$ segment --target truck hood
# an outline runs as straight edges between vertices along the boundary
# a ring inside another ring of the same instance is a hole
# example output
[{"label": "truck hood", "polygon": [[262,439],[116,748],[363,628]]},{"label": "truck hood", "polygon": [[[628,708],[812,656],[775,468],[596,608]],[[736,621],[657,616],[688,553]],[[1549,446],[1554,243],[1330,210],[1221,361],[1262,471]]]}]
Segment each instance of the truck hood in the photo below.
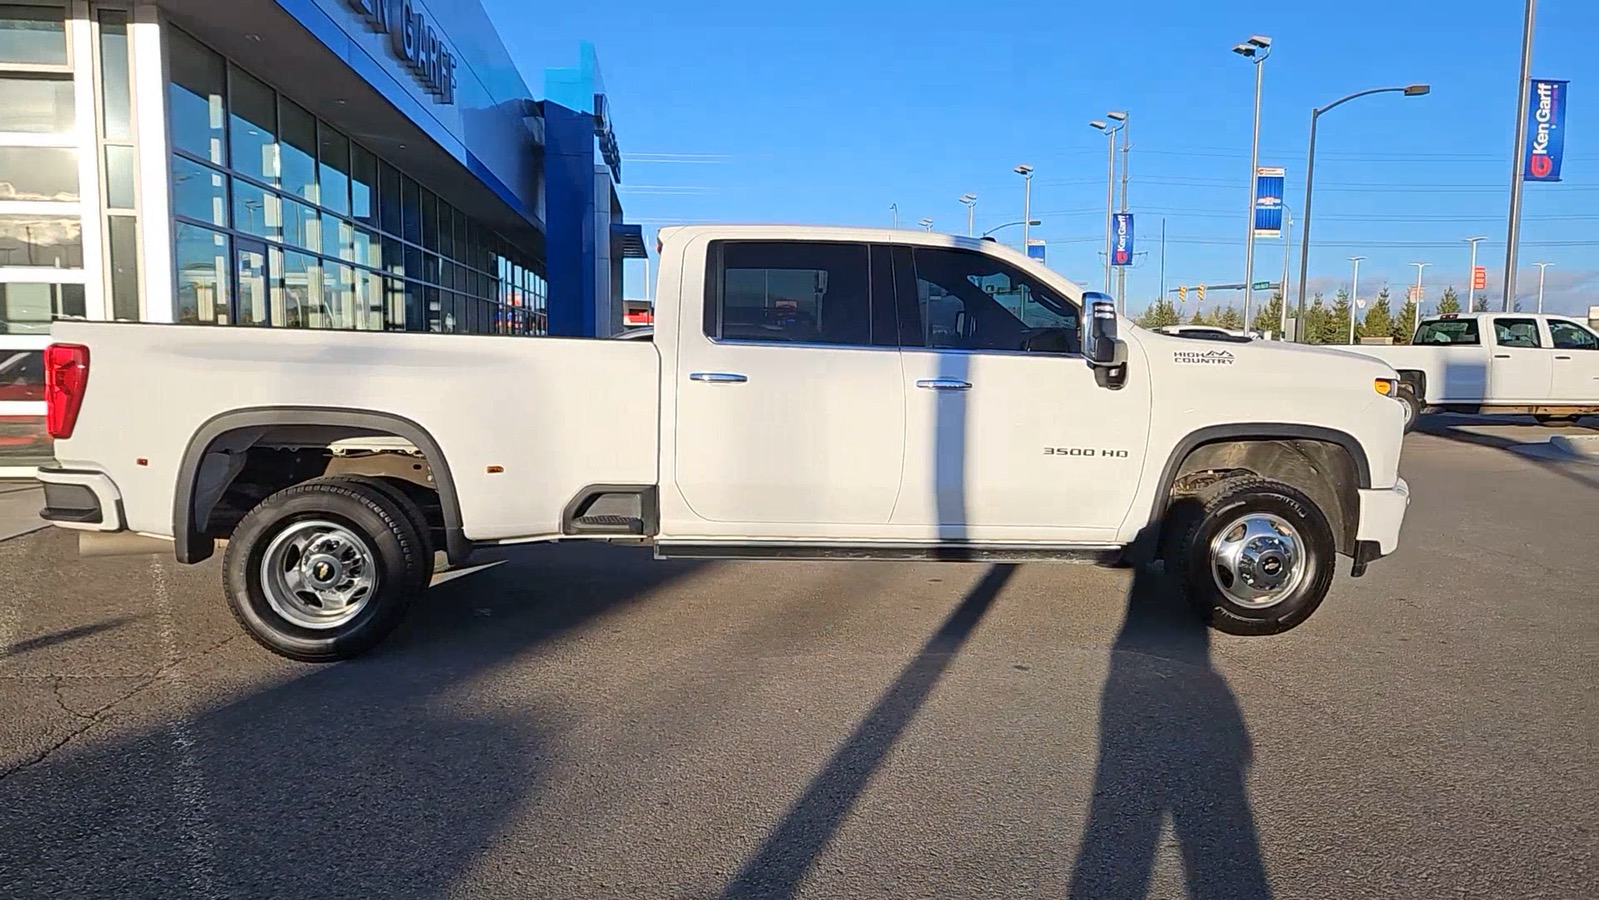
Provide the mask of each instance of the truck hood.
[{"label": "truck hood", "polygon": [[1397,378],[1397,374],[1387,362],[1346,349],[1278,341],[1251,340],[1238,342],[1178,337],[1138,328],[1136,337],[1152,360],[1169,361],[1179,368],[1231,368],[1256,374],[1278,374],[1296,381],[1320,377],[1381,378]]}]

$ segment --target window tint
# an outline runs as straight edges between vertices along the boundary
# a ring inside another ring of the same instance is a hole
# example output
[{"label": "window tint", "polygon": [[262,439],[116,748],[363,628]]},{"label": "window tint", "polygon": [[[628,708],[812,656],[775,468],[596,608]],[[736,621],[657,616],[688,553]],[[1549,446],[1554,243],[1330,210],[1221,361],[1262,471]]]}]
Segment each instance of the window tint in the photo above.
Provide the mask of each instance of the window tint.
[{"label": "window tint", "polygon": [[996,258],[975,251],[919,248],[914,251],[917,303],[922,325],[922,347],[946,349],[1080,353],[1079,308]]},{"label": "window tint", "polygon": [[1477,319],[1440,319],[1423,323],[1418,329],[1413,344],[1455,344],[1476,345],[1480,343]]},{"label": "window tint", "polygon": [[1537,348],[1542,346],[1536,321],[1531,319],[1518,319],[1498,318],[1494,320],[1496,342],[1503,347],[1522,348]]},{"label": "window tint", "polygon": [[1599,338],[1588,330],[1574,323],[1558,320],[1550,320],[1549,324],[1553,347],[1557,349],[1576,350],[1599,350]]},{"label": "window tint", "polygon": [[706,322],[708,337],[733,340],[870,346],[871,341],[871,299],[868,252],[865,244],[780,242],[716,242],[711,258],[720,257],[720,267],[711,273]]}]

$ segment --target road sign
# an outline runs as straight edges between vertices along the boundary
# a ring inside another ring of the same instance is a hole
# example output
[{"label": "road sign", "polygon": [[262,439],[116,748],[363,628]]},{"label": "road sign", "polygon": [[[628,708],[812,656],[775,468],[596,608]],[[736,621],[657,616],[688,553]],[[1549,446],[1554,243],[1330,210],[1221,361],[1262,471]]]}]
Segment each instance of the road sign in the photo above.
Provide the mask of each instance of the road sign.
[{"label": "road sign", "polygon": [[1475,266],[1473,274],[1473,288],[1477,290],[1481,290],[1486,288],[1486,270],[1484,266]]},{"label": "road sign", "polygon": [[1257,281],[1252,284],[1252,289],[1257,291],[1270,289],[1273,284],[1269,281]]}]

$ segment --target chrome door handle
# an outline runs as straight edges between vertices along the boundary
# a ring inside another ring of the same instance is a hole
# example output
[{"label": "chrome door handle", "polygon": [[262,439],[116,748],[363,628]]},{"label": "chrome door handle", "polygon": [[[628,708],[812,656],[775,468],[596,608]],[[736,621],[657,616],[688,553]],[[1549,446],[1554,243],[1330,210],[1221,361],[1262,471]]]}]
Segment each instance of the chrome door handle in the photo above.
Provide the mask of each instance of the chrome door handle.
[{"label": "chrome door handle", "polygon": [[1561,360],[1568,360],[1568,361],[1572,359],[1572,357],[1565,355],[1557,355],[1554,359]]},{"label": "chrome door handle", "polygon": [[1511,358],[1510,354],[1495,354],[1493,358],[1502,359],[1507,359]]},{"label": "chrome door handle", "polygon": [[971,383],[953,378],[935,378],[933,379],[921,379],[916,382],[917,388],[941,391],[963,391],[971,389]]},{"label": "chrome door handle", "polygon": [[689,375],[690,380],[700,382],[726,384],[747,382],[747,376],[737,373],[715,372],[694,372]]}]

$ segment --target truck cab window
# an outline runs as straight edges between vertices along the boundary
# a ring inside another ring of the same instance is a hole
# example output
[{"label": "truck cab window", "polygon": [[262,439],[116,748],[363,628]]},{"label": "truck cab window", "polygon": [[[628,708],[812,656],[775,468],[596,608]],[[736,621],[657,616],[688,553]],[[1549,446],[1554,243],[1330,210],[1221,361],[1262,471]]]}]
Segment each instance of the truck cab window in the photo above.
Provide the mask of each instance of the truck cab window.
[{"label": "truck cab window", "polygon": [[1549,320],[1553,348],[1565,350],[1584,350],[1599,351],[1599,338],[1592,332],[1575,323],[1558,320]]},{"label": "truck cab window", "polygon": [[925,348],[938,349],[1080,353],[1079,308],[1014,268],[987,254],[965,250],[917,248],[914,253],[917,299]]},{"label": "truck cab window", "polygon": [[1477,319],[1440,319],[1422,323],[1413,342],[1418,345],[1452,344],[1457,345],[1479,345],[1480,341]]},{"label": "truck cab window", "polygon": [[1496,342],[1502,347],[1515,348],[1540,348],[1541,342],[1536,320],[1526,319],[1497,318],[1494,322]]},{"label": "truck cab window", "polygon": [[713,245],[707,301],[706,336],[719,340],[871,346],[871,301],[868,253],[866,244],[768,241],[723,241]]}]

